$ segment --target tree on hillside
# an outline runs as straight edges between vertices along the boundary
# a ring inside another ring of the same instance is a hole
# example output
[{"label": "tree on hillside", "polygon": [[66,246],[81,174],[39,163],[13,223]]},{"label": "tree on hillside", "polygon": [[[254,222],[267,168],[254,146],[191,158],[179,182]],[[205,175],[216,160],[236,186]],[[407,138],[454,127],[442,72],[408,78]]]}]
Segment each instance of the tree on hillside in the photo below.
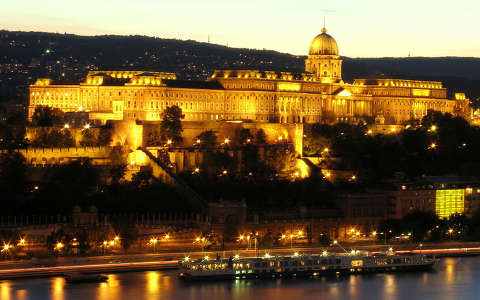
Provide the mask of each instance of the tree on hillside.
[{"label": "tree on hillside", "polygon": [[136,173],[132,175],[132,183],[139,191],[144,190],[152,183],[154,177],[153,176],[153,171],[151,167],[147,166],[148,167],[141,167],[141,169]]},{"label": "tree on hillside", "polygon": [[256,144],[266,144],[266,135],[264,130],[260,128],[260,129],[257,130],[255,140]]},{"label": "tree on hillside", "polygon": [[28,140],[25,139],[26,133],[26,123],[25,116],[21,112],[10,117],[4,122],[0,122],[0,148],[5,149],[16,149],[25,148],[28,144]]},{"label": "tree on hillside", "polygon": [[71,134],[69,130],[65,129],[60,130],[55,128],[42,128],[37,131],[30,144],[35,147],[75,147],[75,141]]},{"label": "tree on hillside", "polygon": [[242,128],[238,130],[236,130],[235,134],[234,143],[238,145],[242,145],[250,143],[253,141],[253,136],[248,128]]},{"label": "tree on hillside", "polygon": [[182,128],[181,120],[184,116],[180,107],[173,105],[175,106],[170,106],[165,109],[162,114],[161,129],[161,138],[164,143],[170,140],[175,143],[180,143],[184,140],[181,135],[183,131],[183,126]]},{"label": "tree on hillside", "polygon": [[68,164],[62,165],[56,168],[51,180],[57,187],[57,199],[52,199],[52,201],[60,201],[65,207],[74,205],[83,201],[97,189],[99,182],[99,176],[98,169],[94,168],[88,158],[82,161],[75,161]]},{"label": "tree on hillside", "polygon": [[92,130],[88,129],[84,129],[82,132],[82,138],[80,142],[80,145],[84,147],[91,147],[96,146],[98,145],[98,141],[95,136]]},{"label": "tree on hillside", "polygon": [[101,128],[98,135],[97,141],[97,145],[100,146],[107,146],[110,144],[112,136],[111,134],[111,130],[110,130],[106,128]]},{"label": "tree on hillside", "polygon": [[63,126],[64,122],[64,113],[60,109],[47,107],[48,106],[42,106],[36,108],[34,113],[32,117],[32,126],[46,127],[59,126]]},{"label": "tree on hillside", "polygon": [[217,137],[214,131],[210,130],[206,130],[208,131],[204,131],[197,136],[194,142],[196,143],[198,139],[199,143],[197,145],[202,148],[207,148],[216,147],[217,145]]},{"label": "tree on hillside", "polygon": [[[26,167],[26,163],[25,159],[21,153],[17,152],[8,152],[0,155],[0,188],[2,191],[4,199],[14,198],[25,193],[27,188]],[[11,203],[2,204],[7,206]]]},{"label": "tree on hillside", "polygon": [[112,179],[112,183],[118,183],[124,176],[127,168],[128,162],[128,154],[125,150],[125,149],[120,146],[117,146],[113,147],[110,153],[111,168],[110,169],[110,175]]}]

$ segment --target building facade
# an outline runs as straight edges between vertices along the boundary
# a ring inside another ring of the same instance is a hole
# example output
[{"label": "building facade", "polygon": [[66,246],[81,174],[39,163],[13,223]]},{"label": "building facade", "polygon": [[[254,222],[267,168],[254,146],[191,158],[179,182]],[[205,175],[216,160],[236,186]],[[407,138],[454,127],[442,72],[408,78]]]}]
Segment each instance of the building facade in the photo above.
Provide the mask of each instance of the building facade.
[{"label": "building facade", "polygon": [[45,106],[54,107],[66,112],[88,112],[89,119],[104,122],[110,120],[159,121],[163,110],[169,106],[178,105],[185,114],[185,121],[249,120],[253,122],[274,123],[358,122],[374,118],[381,124],[400,124],[409,120],[422,118],[430,109],[461,116],[470,119],[469,101],[464,94],[459,93],[452,99],[447,98],[447,91],[440,82],[390,79],[358,79],[351,83],[345,83],[342,79],[342,66],[337,43],[324,29],[311,43],[308,57],[305,62],[305,73],[297,74],[282,72],[251,70],[216,70],[208,80],[200,82],[178,80],[173,73],[135,71],[107,71],[89,72],[85,80],[77,84],[67,84],[46,78],[38,79],[30,88],[29,118],[33,115],[36,107]]}]

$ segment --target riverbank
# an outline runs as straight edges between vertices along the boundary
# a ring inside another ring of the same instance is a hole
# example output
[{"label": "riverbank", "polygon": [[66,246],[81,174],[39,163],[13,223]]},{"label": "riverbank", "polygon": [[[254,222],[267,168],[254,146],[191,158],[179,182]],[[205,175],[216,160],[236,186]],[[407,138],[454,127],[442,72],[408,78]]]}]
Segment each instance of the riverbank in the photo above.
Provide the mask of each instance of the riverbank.
[{"label": "riverbank", "polygon": [[109,273],[175,269],[178,265],[178,261],[187,256],[193,259],[201,258],[205,256],[216,257],[217,254],[226,257],[238,254],[242,256],[261,256],[267,253],[271,255],[288,255],[296,252],[308,254],[317,253],[327,250],[332,253],[348,252],[352,250],[362,250],[374,253],[384,251],[390,248],[399,253],[421,253],[437,257],[458,256],[467,256],[480,255],[480,242],[456,242],[413,244],[397,244],[393,245],[377,244],[366,244],[358,243],[344,243],[340,245],[329,247],[303,247],[268,249],[238,249],[226,251],[184,251],[164,252],[153,254],[129,254],[87,257],[56,257],[0,262],[0,279],[25,278],[33,277],[60,276],[73,272],[92,273]]}]

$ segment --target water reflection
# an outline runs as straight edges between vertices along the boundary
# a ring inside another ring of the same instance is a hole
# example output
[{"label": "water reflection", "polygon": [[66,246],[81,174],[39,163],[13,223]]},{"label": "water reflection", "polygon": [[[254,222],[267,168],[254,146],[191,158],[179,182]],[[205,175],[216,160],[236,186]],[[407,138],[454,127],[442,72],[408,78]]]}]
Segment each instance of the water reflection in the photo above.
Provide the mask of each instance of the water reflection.
[{"label": "water reflection", "polygon": [[422,300],[427,299],[443,300],[458,299],[479,299],[476,282],[480,282],[480,258],[450,258],[441,260],[433,272],[416,272],[381,274],[370,274],[334,277],[322,277],[315,279],[243,280],[231,281],[185,282],[177,280],[175,271],[159,271],[112,274],[108,275],[108,281],[104,283],[67,284],[63,278],[0,281],[0,300],[55,299],[81,299],[116,300],[185,299],[205,299],[209,300],[220,299],[249,300],[263,299],[267,300],[306,299],[353,299],[357,300],[392,299]]},{"label": "water reflection", "polygon": [[21,300],[27,300],[28,298],[28,294],[27,290],[23,289],[21,289],[16,291],[16,299]]},{"label": "water reflection", "polygon": [[387,299],[395,299],[397,294],[396,287],[396,277],[395,279],[396,274],[388,274],[385,276],[384,293],[384,298]]},{"label": "water reflection", "polygon": [[65,287],[65,279],[62,277],[56,277],[52,279],[52,300],[61,300],[65,299],[64,291]]},{"label": "water reflection", "polygon": [[10,282],[6,281],[0,281],[0,295],[2,300],[10,300],[11,298],[11,291]]},{"label": "water reflection", "polygon": [[100,283],[97,289],[97,299],[101,300],[118,299],[122,299],[121,294],[120,296],[121,289],[121,285],[119,280],[118,279],[119,274],[109,274],[108,276],[107,274],[108,280],[105,282]]},{"label": "water reflection", "polygon": [[157,293],[159,289],[159,282],[160,274],[157,272],[148,272],[146,273],[147,287],[147,291],[151,293]]}]

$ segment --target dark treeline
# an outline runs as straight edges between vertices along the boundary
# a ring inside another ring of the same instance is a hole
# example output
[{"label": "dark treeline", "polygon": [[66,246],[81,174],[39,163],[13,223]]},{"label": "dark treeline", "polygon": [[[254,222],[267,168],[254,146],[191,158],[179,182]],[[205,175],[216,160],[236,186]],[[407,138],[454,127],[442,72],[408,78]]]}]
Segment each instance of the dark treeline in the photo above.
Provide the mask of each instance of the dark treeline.
[{"label": "dark treeline", "polygon": [[[297,56],[266,50],[231,48],[226,46],[188,40],[166,39],[142,36],[118,36],[108,35],[91,37],[66,34],[0,31],[0,67],[5,67],[5,72],[0,72],[0,96],[6,96],[10,99],[20,96],[25,100],[28,88],[39,76],[46,76],[63,80],[79,80],[85,76],[88,71],[100,68],[143,69],[155,71],[176,72],[181,79],[203,80],[209,77],[215,69],[235,68],[298,72],[304,72],[304,60],[307,56]],[[416,57],[412,58],[352,58],[344,57],[343,77],[348,83],[357,78],[376,76],[385,77],[401,77],[407,79],[415,79],[436,80],[444,82],[451,91],[465,91],[473,100],[480,96],[478,71],[480,58],[459,58],[455,57],[435,58]],[[305,54],[307,54],[309,41],[305,41]]]},{"label": "dark treeline", "polygon": [[[462,118],[429,110],[427,115],[419,122],[412,121],[408,128],[398,134],[386,135],[378,135],[373,132],[369,133],[365,125],[358,125],[338,124],[333,126],[321,124],[314,124],[307,129],[304,153],[308,155],[318,155],[324,157],[324,166],[333,169],[351,170],[356,173],[359,180],[365,183],[373,183],[387,178],[391,178],[399,172],[412,180],[423,175],[441,175],[454,174],[464,176],[480,176],[480,127],[471,126]],[[325,152],[326,147],[329,151]]]},{"label": "dark treeline", "polygon": [[396,241],[402,241],[402,238],[407,238],[415,242],[420,242],[425,241],[432,242],[454,240],[480,240],[480,212],[476,212],[471,216],[467,216],[463,214],[454,214],[447,218],[439,218],[436,214],[432,213],[416,211],[406,215],[401,219],[390,219],[382,221],[376,235],[378,239],[389,242]]}]

